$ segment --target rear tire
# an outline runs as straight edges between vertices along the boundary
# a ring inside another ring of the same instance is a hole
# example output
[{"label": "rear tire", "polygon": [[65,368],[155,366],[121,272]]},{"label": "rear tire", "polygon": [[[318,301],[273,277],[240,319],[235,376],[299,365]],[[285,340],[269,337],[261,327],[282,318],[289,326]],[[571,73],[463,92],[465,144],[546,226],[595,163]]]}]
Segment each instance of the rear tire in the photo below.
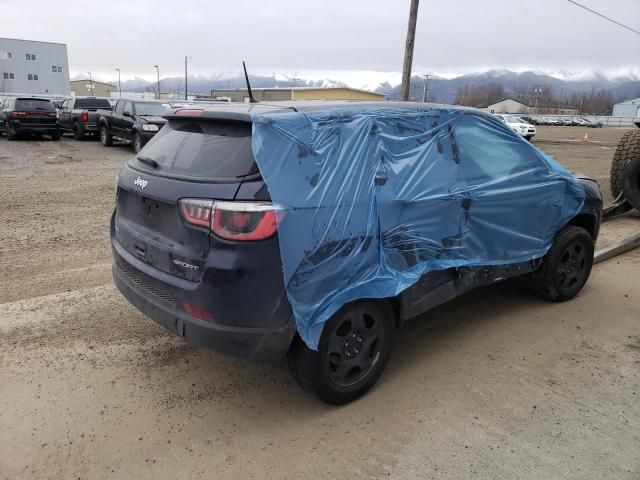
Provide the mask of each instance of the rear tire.
[{"label": "rear tire", "polygon": [[630,130],[623,135],[615,151],[610,172],[610,184],[612,195],[615,199],[619,194],[623,192],[625,175],[626,168],[633,159],[640,159],[640,130]]},{"label": "rear tire", "polygon": [[575,297],[583,287],[589,276],[593,265],[594,247],[593,241],[588,231],[583,228],[572,225],[567,225],[556,234],[553,244],[537,270],[529,275],[532,285],[539,295],[548,300],[557,302],[569,300]]},{"label": "rear tire", "polygon": [[113,139],[106,126],[102,125],[100,129],[100,140],[103,146],[110,147],[113,145]]},{"label": "rear tire", "polygon": [[17,133],[10,126],[8,122],[5,122],[5,134],[8,140],[16,140],[17,138]]},{"label": "rear tire", "polygon": [[50,136],[53,141],[59,141],[61,137],[61,135],[60,131],[53,132]]},{"label": "rear tire", "polygon": [[75,125],[73,131],[75,140],[81,141],[85,139],[85,134],[79,129],[77,125]]},{"label": "rear tire", "polygon": [[395,327],[394,314],[388,303],[377,301],[359,301],[344,306],[325,323],[317,351],[310,350],[297,335],[287,354],[287,363],[292,375],[303,388],[311,390],[324,402],[336,405],[347,403],[358,398],[367,392],[377,381],[385,367],[391,352]]}]

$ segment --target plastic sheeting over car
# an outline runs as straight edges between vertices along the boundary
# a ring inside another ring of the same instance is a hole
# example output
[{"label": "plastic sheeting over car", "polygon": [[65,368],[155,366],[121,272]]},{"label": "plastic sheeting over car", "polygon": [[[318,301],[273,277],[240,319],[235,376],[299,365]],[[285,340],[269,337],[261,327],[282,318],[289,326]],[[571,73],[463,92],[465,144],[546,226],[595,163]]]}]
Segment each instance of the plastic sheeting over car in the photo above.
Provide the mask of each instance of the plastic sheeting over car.
[{"label": "plastic sheeting over car", "polygon": [[426,272],[454,267],[491,265],[521,262],[543,256],[551,245],[555,233],[580,210],[585,194],[577,179],[494,117],[476,110],[442,106],[434,107],[410,104],[388,108],[355,105],[312,111],[261,114],[253,117],[253,154],[274,202],[282,209],[278,231],[285,283],[299,333],[308,346],[316,350],[324,323],[345,304],[356,299],[393,297],[412,285]]}]

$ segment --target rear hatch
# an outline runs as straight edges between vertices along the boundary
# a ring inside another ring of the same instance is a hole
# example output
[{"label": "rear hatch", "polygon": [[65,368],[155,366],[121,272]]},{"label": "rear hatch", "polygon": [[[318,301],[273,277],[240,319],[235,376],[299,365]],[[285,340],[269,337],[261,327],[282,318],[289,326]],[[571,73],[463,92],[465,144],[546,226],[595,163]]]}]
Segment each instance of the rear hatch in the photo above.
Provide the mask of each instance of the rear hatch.
[{"label": "rear hatch", "polygon": [[13,118],[18,119],[22,125],[43,126],[56,126],[56,115],[55,108],[49,99],[27,98],[17,98],[15,104],[15,111],[10,114]]},{"label": "rear hatch", "polygon": [[[246,122],[185,119],[171,119],[119,173],[114,229],[117,241],[126,251],[146,263],[164,272],[191,281],[199,281],[213,242],[224,250],[235,239],[244,240],[247,232],[257,226],[255,212],[233,217],[229,216],[243,181],[248,179],[261,184],[251,149],[251,124]],[[255,202],[243,202],[242,206],[259,204]],[[217,229],[222,237],[213,234]]]}]

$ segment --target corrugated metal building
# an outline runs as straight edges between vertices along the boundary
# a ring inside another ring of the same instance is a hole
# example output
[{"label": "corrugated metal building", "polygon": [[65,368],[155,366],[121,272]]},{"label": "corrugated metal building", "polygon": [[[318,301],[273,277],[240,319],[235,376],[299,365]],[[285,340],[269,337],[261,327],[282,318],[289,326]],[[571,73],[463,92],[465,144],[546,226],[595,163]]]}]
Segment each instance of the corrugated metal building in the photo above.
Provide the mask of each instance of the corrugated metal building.
[{"label": "corrugated metal building", "polygon": [[79,96],[86,96],[109,97],[111,96],[113,92],[117,92],[117,87],[112,84],[85,79],[86,80],[74,80],[70,82],[70,87],[72,95]]},{"label": "corrugated metal building", "polygon": [[69,95],[69,75],[67,49],[66,44],[4,38],[0,38],[0,93]]},{"label": "corrugated metal building", "polygon": [[640,118],[640,97],[638,98],[632,99],[621,102],[614,105],[613,108],[612,116],[617,117]]},{"label": "corrugated metal building", "polygon": [[565,106],[544,105],[541,103],[536,106],[535,104],[530,104],[510,98],[506,98],[484,108],[490,112],[498,114],[504,114],[511,113],[515,114],[520,113],[543,114],[572,115],[579,115],[579,109]]},{"label": "corrugated metal building", "polygon": [[[256,100],[263,101],[318,100],[354,100],[381,101],[385,99],[385,95],[374,92],[346,87],[293,87],[289,88],[252,88],[252,92]],[[248,102],[249,100],[247,89],[215,89],[211,91],[211,96],[215,98],[223,98],[228,99],[232,102]]]}]

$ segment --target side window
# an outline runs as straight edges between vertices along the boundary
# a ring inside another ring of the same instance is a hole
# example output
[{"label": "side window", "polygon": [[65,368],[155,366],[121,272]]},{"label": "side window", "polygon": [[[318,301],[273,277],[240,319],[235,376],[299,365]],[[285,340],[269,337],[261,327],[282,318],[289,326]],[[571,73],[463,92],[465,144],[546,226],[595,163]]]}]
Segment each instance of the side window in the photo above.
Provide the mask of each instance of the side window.
[{"label": "side window", "polygon": [[128,101],[126,101],[125,104],[124,111],[128,111],[132,114],[134,114],[133,107],[133,106],[132,102]]},{"label": "side window", "polygon": [[498,124],[491,120],[478,115],[464,115],[455,126],[454,135],[460,167],[459,172],[460,179],[471,185],[476,185],[505,179],[519,172],[546,168],[545,164],[529,144],[519,138],[504,124]]},{"label": "side window", "polygon": [[33,74],[28,74],[27,76],[28,80],[33,80]]},{"label": "side window", "polygon": [[31,54],[27,53],[26,55],[25,53],[25,59],[28,61],[32,60],[31,59]]},{"label": "side window", "polygon": [[122,114],[124,110],[124,101],[118,101],[115,106],[114,111],[115,113]]}]

